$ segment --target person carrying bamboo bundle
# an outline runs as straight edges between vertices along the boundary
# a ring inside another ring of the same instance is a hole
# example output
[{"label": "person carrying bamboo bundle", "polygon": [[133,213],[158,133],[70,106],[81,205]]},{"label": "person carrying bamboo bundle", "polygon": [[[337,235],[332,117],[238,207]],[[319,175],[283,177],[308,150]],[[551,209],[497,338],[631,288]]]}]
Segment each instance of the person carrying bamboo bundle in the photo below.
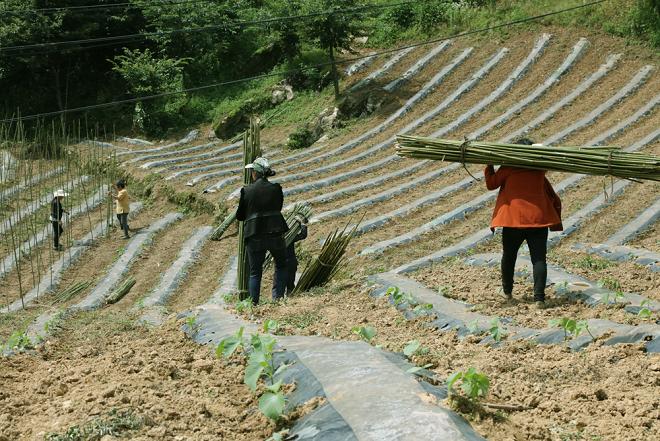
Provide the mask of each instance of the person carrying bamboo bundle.
[{"label": "person carrying bamboo bundle", "polygon": [[[308,220],[302,216],[296,216],[295,222],[300,223],[300,232],[294,237],[292,242],[286,249],[286,271],[287,277],[285,286],[287,295],[291,295],[291,294],[295,288],[295,280],[297,272],[298,264],[295,248],[295,243],[307,238],[308,232],[307,224]],[[277,288],[278,281],[276,272],[273,282],[273,286],[272,290],[274,296]]]},{"label": "person carrying bamboo bundle", "polygon": [[273,300],[281,299],[284,295],[287,278],[286,255],[286,246],[284,235],[288,229],[286,222],[281,212],[283,205],[283,193],[280,184],[269,182],[268,177],[275,175],[266,158],[260,157],[244,167],[251,170],[253,183],[241,189],[239,203],[236,215],[237,220],[244,222],[244,238],[250,271],[249,276],[248,290],[254,306],[259,303],[261,281],[266,252],[270,252],[275,262],[275,277],[277,281],[276,288],[273,293]]},{"label": "person carrying bamboo bundle", "polygon": [[[546,171],[502,166],[496,172],[493,165],[487,165],[484,172],[487,190],[494,190],[500,188],[491,222],[491,229],[502,227],[502,241],[503,251],[501,261],[502,292],[507,301],[512,299],[514,270],[518,252],[523,242],[527,242],[533,267],[534,297],[537,307],[545,308],[545,288],[547,277],[547,265],[546,261],[548,230],[560,232],[563,228],[561,221],[561,201],[545,175]],[[513,143],[522,145],[535,145],[528,139],[524,138]]]},{"label": "person carrying bamboo bundle", "polygon": [[51,223],[53,231],[53,248],[58,251],[62,251],[63,247],[60,243],[60,238],[64,230],[62,220],[63,213],[69,214],[63,207],[62,204],[63,199],[68,195],[62,188],[54,192],[54,196],[51,202],[51,211],[49,219]]},{"label": "person carrying bamboo bundle", "polygon": [[110,195],[116,202],[116,214],[119,225],[124,233],[124,239],[129,239],[130,237],[129,233],[128,218],[130,207],[130,200],[125,181],[122,178],[113,185],[114,193],[110,191]]}]

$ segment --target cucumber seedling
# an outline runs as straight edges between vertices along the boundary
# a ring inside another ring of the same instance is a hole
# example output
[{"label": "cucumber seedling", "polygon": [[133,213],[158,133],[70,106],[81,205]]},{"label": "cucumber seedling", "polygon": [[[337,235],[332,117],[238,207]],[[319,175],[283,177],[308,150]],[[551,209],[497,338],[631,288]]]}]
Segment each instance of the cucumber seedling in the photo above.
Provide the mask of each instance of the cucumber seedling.
[{"label": "cucumber seedling", "polygon": [[650,308],[649,309],[650,302],[649,298],[645,300],[640,303],[641,308],[638,313],[638,316],[643,319],[648,320],[652,318],[653,314]]},{"label": "cucumber seedling", "polygon": [[503,327],[498,317],[496,317],[491,320],[489,331],[490,336],[497,342],[499,343],[502,339],[506,337],[507,332]]},{"label": "cucumber seedling", "polygon": [[[490,383],[488,376],[477,371],[473,366],[465,371],[458,371],[449,376],[447,380],[448,397],[452,405],[462,411],[469,410],[475,410],[479,405],[479,400],[485,397],[489,391]],[[461,385],[462,394],[457,392],[454,387],[459,381]]]},{"label": "cucumber seedling", "polygon": [[375,328],[371,326],[356,326],[351,329],[352,333],[358,336],[363,340],[371,344],[371,342],[377,333]]},{"label": "cucumber seedling", "polygon": [[578,338],[580,334],[586,331],[594,341],[595,339],[589,328],[588,322],[585,320],[577,321],[577,320],[565,317],[557,319],[553,319],[549,321],[549,327],[558,327],[562,329],[564,333],[564,341],[568,340],[570,335],[574,339]]}]

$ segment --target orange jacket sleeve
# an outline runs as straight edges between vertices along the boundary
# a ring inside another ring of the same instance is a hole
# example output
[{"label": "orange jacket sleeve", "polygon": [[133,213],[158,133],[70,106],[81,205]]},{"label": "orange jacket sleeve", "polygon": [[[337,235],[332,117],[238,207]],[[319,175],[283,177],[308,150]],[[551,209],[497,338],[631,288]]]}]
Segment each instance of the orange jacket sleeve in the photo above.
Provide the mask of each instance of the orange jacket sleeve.
[{"label": "orange jacket sleeve", "polygon": [[502,186],[504,183],[508,174],[507,168],[501,167],[495,172],[494,167],[495,166],[489,165],[485,167],[484,173],[486,182],[486,186],[488,190],[494,190]]}]

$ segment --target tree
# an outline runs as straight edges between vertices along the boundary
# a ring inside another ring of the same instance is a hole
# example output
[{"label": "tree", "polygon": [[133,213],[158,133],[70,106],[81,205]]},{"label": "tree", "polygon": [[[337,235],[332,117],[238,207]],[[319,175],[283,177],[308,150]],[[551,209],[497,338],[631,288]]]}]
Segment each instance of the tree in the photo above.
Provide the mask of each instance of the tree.
[{"label": "tree", "polygon": [[[165,57],[157,58],[147,49],[143,51],[126,49],[123,55],[116,56],[111,62],[114,70],[125,80],[128,89],[135,98],[139,97],[171,92],[179,92],[183,90],[183,68],[188,59],[173,59]],[[170,96],[142,101],[138,101],[135,106],[134,119],[135,125],[152,135],[160,135],[168,129],[169,120],[176,117],[184,101],[185,95],[181,94],[175,94]]]},{"label": "tree", "polygon": [[339,79],[336,64],[335,54],[337,50],[346,50],[351,51],[350,44],[353,38],[364,34],[362,19],[359,14],[343,14],[342,10],[359,7],[364,4],[361,0],[306,0],[303,9],[304,13],[316,13],[320,11],[332,11],[331,13],[318,16],[307,19],[304,26],[305,34],[317,42],[320,47],[328,52],[329,59],[332,64],[332,71],[335,99],[339,99]]}]

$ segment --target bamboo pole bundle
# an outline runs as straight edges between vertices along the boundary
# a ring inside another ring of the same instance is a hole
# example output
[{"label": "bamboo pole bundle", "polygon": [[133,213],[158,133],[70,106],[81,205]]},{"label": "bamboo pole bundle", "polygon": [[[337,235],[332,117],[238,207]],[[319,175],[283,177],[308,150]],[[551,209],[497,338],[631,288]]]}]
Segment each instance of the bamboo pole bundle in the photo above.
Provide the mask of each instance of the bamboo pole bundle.
[{"label": "bamboo pole bundle", "polygon": [[343,263],[346,250],[354,235],[357,225],[350,232],[346,232],[346,226],[342,231],[336,230],[328,235],[324,243],[319,256],[314,258],[306,267],[301,275],[297,284],[292,294],[295,294],[306,291],[314,287],[325,285],[338,271]]},{"label": "bamboo pole bundle", "polygon": [[[297,202],[291,209],[284,214],[288,229],[285,235],[285,241],[286,247],[289,247],[300,233],[302,229],[302,225],[308,221],[312,214],[312,209],[310,204],[306,202]],[[264,268],[268,267],[272,260],[272,255],[268,251],[264,263]]]},{"label": "bamboo pole bundle", "polygon": [[[246,250],[244,240],[244,227],[243,222],[239,222],[238,258],[237,285],[239,293],[239,298],[243,301],[248,295],[248,286],[249,268]],[[248,165],[261,155],[260,142],[260,127],[258,118],[252,117],[250,121],[250,128],[244,133],[243,152],[244,165]],[[244,185],[248,185],[252,183],[251,170],[243,168],[243,181]]]},{"label": "bamboo pole bundle", "polygon": [[532,169],[617,177],[627,179],[660,181],[660,157],[636,152],[626,152],[616,147],[606,146],[582,147],[564,146],[560,147],[532,146],[490,142],[437,139],[405,135],[397,135],[398,143],[396,147],[397,155],[408,158],[437,160],[467,164],[492,164]]},{"label": "bamboo pole bundle", "polygon": [[234,221],[236,221],[236,213],[237,212],[233,211],[225,217],[223,221],[213,232],[210,239],[216,241],[220,240],[225,232]]},{"label": "bamboo pole bundle", "polygon": [[91,281],[84,281],[75,283],[69,287],[57,294],[53,302],[53,305],[66,302],[68,301],[86,289],[91,285]]},{"label": "bamboo pole bundle", "polygon": [[121,285],[110,294],[106,299],[106,305],[117,303],[120,300],[132,289],[136,282],[135,277],[129,276],[123,281]]}]

